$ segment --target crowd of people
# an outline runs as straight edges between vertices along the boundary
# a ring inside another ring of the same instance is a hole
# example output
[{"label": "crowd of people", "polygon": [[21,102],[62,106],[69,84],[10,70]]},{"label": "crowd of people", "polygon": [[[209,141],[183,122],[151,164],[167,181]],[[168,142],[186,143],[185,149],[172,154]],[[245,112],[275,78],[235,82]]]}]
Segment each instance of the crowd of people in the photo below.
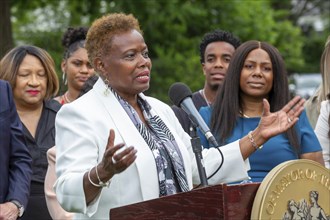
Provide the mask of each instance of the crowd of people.
[{"label": "crowd of people", "polygon": [[[0,159],[2,176],[0,192],[0,219],[109,219],[109,209],[191,190],[201,182],[190,135],[192,124],[187,113],[181,109],[144,94],[149,89],[152,64],[139,22],[132,14],[112,13],[96,19],[89,27],[69,27],[63,36],[64,55],[60,66],[66,91],[58,93],[60,85],[53,60],[45,49],[30,45],[18,46],[9,51],[0,61]],[[307,101],[297,96],[290,100],[285,63],[279,51],[268,43],[253,40],[241,43],[232,33],[217,29],[204,35],[200,44],[200,60],[205,78],[204,87],[193,93],[192,100],[219,144],[215,146],[200,132],[204,165],[208,183],[212,185],[223,183],[260,182],[277,165],[288,160],[307,159],[313,160],[330,169],[330,117],[329,113],[330,107],[330,36],[327,41],[321,60],[322,83],[316,95]],[[318,111],[310,119],[310,109]],[[317,107],[308,108],[314,102]]]}]

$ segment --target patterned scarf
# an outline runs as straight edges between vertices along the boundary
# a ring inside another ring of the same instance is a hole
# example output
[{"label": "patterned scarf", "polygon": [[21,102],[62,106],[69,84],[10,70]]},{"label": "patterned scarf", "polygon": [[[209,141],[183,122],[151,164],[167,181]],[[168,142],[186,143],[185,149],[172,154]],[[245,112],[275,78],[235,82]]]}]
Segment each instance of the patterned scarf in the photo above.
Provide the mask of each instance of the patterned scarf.
[{"label": "patterned scarf", "polygon": [[147,101],[138,96],[138,103],[141,108],[146,121],[147,125],[142,122],[133,107],[128,102],[123,99],[111,88],[110,88],[129,116],[139,132],[150,148],[154,156],[158,173],[159,187],[160,188],[159,197],[163,196],[175,194],[178,192],[185,192],[189,190],[182,157],[181,153],[174,137],[166,125],[159,116],[155,114]]}]

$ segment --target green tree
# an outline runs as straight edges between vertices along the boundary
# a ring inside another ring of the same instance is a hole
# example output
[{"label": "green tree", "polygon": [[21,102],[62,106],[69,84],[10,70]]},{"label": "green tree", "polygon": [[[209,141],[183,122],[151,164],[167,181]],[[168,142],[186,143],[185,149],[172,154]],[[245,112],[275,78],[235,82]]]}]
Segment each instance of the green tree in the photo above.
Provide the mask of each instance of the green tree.
[{"label": "green tree", "polygon": [[0,20],[0,58],[10,49],[12,48],[14,44],[13,42],[12,31],[12,27],[10,19],[10,12],[11,4],[10,0],[2,0],[0,4],[0,13],[2,16],[2,18]]},{"label": "green tree", "polygon": [[[27,1],[17,0],[12,0],[11,10],[14,41],[15,45],[26,43],[35,45],[45,48],[53,57],[59,70],[63,50],[60,40],[67,27],[80,25],[89,26],[93,20],[107,13],[117,12],[132,13],[139,19],[149,49],[153,64],[151,87],[147,93],[168,102],[167,93],[168,89],[173,82],[179,81],[187,83],[193,91],[203,87],[204,80],[199,59],[199,52],[198,48],[200,40],[205,33],[218,28],[231,31],[243,41],[252,39],[269,42],[279,49],[285,60],[289,72],[295,72],[304,70],[313,71],[308,63],[319,59],[318,52],[314,55],[304,52],[324,42],[324,32],[321,38],[311,30],[308,39],[303,36],[304,32],[302,27],[298,25],[299,13],[293,15],[291,1],[271,0],[181,0],[79,0],[31,0]],[[323,7],[318,4],[312,4],[315,8]],[[302,0],[311,4],[310,0]],[[313,41],[308,41],[312,35]],[[322,0],[312,0],[317,2]]]},{"label": "green tree", "polygon": [[[320,58],[323,51],[325,41],[330,34],[330,1],[324,0],[305,0],[293,1],[271,0],[271,5],[277,12],[277,20],[281,21],[286,20],[300,28],[301,32],[297,39],[301,45],[301,54],[303,63],[298,64],[294,63],[290,64],[295,68],[289,68],[291,72],[303,73],[314,72],[320,72]],[[323,26],[324,30],[320,30],[315,27],[316,21]]]}]

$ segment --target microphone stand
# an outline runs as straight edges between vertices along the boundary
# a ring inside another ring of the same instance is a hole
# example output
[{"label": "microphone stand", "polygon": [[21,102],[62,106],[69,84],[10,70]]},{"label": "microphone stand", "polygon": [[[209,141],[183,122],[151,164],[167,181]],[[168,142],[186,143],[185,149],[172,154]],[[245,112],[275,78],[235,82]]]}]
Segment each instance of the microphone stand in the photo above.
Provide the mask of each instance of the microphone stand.
[{"label": "microphone stand", "polygon": [[196,160],[199,174],[201,183],[201,186],[206,187],[204,186],[208,186],[207,178],[202,155],[202,148],[199,136],[197,135],[197,131],[195,123],[192,123],[192,125],[190,128],[190,132],[192,148],[195,155]]}]

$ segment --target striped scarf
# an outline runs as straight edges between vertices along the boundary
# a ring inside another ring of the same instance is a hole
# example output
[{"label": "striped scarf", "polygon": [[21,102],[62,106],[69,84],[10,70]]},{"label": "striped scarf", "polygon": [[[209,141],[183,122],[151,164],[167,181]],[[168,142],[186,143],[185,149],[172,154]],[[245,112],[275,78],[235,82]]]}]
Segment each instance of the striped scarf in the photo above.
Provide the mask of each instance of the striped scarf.
[{"label": "striped scarf", "polygon": [[182,157],[181,153],[173,135],[166,125],[158,115],[156,115],[147,101],[138,96],[138,103],[144,115],[147,125],[142,122],[134,109],[128,102],[123,99],[112,89],[111,89],[115,96],[121,104],[135,125],[137,129],[148,145],[154,156],[158,173],[159,187],[160,191],[159,196],[163,196],[175,194],[179,192],[185,192],[189,190]]}]

